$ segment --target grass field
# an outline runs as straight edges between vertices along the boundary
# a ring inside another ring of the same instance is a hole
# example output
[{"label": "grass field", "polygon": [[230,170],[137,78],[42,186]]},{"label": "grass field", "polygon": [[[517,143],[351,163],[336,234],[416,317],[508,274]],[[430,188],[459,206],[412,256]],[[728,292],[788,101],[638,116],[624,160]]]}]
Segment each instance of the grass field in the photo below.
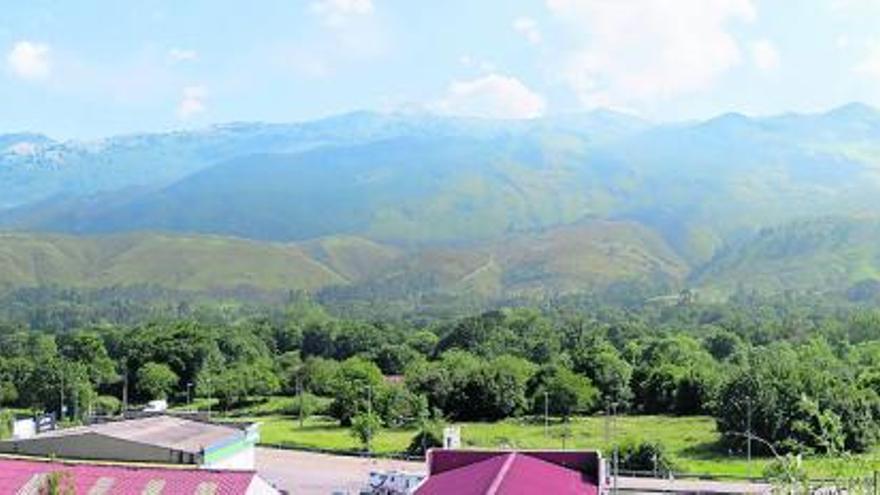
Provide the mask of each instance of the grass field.
[{"label": "grass field", "polygon": [[[572,419],[570,434],[565,440],[565,448],[599,449],[608,452],[615,441],[636,440],[648,440],[662,443],[674,459],[678,471],[694,474],[743,477],[760,477],[771,459],[765,458],[753,459],[751,466],[745,458],[720,451],[714,420],[708,417],[637,416],[617,418],[616,429],[609,426],[604,417],[588,417]],[[248,418],[262,423],[262,440],[264,444],[291,447],[315,448],[328,450],[349,451],[358,449],[358,443],[346,428],[339,427],[333,419],[321,417],[308,418],[301,428],[295,418],[280,416]],[[543,423],[526,420],[507,420],[499,423],[460,423],[464,446],[483,448],[519,448],[526,449],[563,447],[563,426],[551,423],[546,436]],[[880,469],[880,457],[873,454],[854,458],[806,458],[805,466],[810,475],[816,477],[837,477],[860,474],[868,474],[874,469]],[[374,438],[373,451],[382,454],[395,454],[404,451],[415,433],[411,429],[384,429]]]}]

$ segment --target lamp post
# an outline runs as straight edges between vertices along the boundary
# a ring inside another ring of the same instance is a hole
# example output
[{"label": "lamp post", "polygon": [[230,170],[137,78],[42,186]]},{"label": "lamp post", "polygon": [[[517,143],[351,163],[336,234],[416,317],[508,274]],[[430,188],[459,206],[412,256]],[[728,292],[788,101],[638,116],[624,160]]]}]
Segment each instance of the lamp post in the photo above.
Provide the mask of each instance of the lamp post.
[{"label": "lamp post", "polygon": [[192,405],[191,393],[191,389],[193,385],[191,382],[188,382],[186,388],[187,386],[187,407],[190,412],[193,412]]}]

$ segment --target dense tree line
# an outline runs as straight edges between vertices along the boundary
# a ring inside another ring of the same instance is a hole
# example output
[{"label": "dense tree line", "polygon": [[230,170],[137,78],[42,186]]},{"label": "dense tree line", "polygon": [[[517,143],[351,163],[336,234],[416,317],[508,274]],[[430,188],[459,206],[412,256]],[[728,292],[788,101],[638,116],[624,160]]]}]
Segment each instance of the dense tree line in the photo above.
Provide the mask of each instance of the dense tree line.
[{"label": "dense tree line", "polygon": [[132,404],[163,397],[181,403],[191,390],[195,396],[216,398],[224,410],[263,396],[307,394],[302,408],[315,410],[314,395],[328,398],[327,412],[345,425],[369,427],[373,419],[389,426],[422,424],[433,419],[492,420],[547,412],[556,417],[609,412],[636,414],[714,415],[730,449],[741,449],[749,432],[756,438],[755,448],[772,448],[780,452],[864,451],[879,442],[880,426],[880,312],[870,308],[824,304],[796,298],[767,299],[743,294],[726,304],[701,303],[688,298],[639,305],[615,304],[589,297],[573,298],[535,306],[494,310],[467,317],[419,321],[403,317],[375,320],[334,316],[305,297],[290,297],[286,305],[266,307],[186,303],[155,312],[136,312],[124,322],[98,321],[42,327],[29,319],[0,323],[0,406],[52,411],[65,407],[69,418],[117,411],[125,394]]}]

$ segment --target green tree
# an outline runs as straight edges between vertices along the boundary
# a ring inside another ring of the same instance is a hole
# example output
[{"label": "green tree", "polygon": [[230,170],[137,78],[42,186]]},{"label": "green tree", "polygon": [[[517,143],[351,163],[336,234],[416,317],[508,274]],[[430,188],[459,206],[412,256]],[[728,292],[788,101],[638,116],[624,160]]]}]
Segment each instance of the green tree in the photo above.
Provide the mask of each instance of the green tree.
[{"label": "green tree", "polygon": [[179,379],[177,375],[168,365],[161,363],[149,362],[139,368],[136,375],[136,386],[139,393],[145,398],[150,400],[155,399],[166,399],[174,390],[177,386]]},{"label": "green tree", "polygon": [[374,403],[374,407],[384,424],[390,427],[395,428],[415,423],[428,412],[428,402],[424,396],[415,394],[403,385],[394,384],[382,387],[377,391]]},{"label": "green tree", "polygon": [[351,433],[361,444],[364,451],[370,451],[372,443],[381,429],[381,421],[378,415],[374,413],[361,412],[351,418]]},{"label": "green tree", "polygon": [[581,413],[588,413],[595,410],[598,400],[598,392],[589,379],[575,373],[568,369],[558,365],[546,365],[534,376],[529,385],[532,410],[534,414],[543,414],[546,406],[548,413],[557,416],[561,416],[567,420],[571,415]]},{"label": "green tree", "polygon": [[600,392],[603,405],[607,407],[613,404],[621,410],[626,409],[632,400],[633,396],[630,384],[632,376],[632,366],[623,359],[618,351],[607,341],[594,337],[589,337],[580,340],[571,353],[574,371],[587,376]]},{"label": "green tree", "polygon": [[373,360],[386,375],[401,375],[409,365],[418,360],[423,359],[421,354],[407,345],[403,344],[385,344],[374,352]]},{"label": "green tree", "polygon": [[342,362],[335,377],[333,394],[334,400],[331,406],[331,413],[344,426],[350,425],[353,417],[358,414],[367,410],[369,400],[374,399],[383,383],[383,378],[380,370],[374,363],[358,357],[353,357]]}]

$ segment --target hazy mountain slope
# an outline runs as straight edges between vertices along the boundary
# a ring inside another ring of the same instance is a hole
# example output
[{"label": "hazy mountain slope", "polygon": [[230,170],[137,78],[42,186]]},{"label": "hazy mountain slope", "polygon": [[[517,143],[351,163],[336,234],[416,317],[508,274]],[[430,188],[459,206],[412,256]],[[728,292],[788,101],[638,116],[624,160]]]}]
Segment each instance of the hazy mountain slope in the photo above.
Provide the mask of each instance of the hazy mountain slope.
[{"label": "hazy mountain slope", "polygon": [[500,138],[487,141],[464,138],[392,140],[353,147],[321,149],[295,155],[251,155],[207,169],[162,190],[128,198],[115,195],[69,203],[63,209],[46,205],[7,214],[7,223],[20,228],[95,233],[141,230],[161,230],[228,234],[256,239],[297,240],[351,233],[383,240],[408,242],[467,241],[496,238],[507,233],[525,231],[574,222],[588,215],[601,215],[606,193],[598,187],[600,174],[610,181],[615,173],[574,168],[581,143],[577,139],[541,134],[540,140]]},{"label": "hazy mountain slope", "polygon": [[795,222],[776,227],[764,229],[751,238],[736,243],[721,251],[710,263],[695,274],[694,282],[701,286],[732,290],[739,287],[772,291],[791,289],[828,290],[843,290],[865,280],[880,280],[880,220],[873,218],[841,218],[837,217]]},{"label": "hazy mountain slope", "polygon": [[[693,266],[710,260],[717,249],[767,226],[829,214],[850,215],[873,211],[880,186],[880,113],[864,105],[850,105],[824,114],[753,118],[731,113],[705,122],[650,127],[615,114],[598,113],[522,122],[464,120],[425,116],[385,116],[358,114],[293,126],[229,126],[208,131],[197,146],[189,134],[175,137],[206,157],[245,153],[164,186],[111,191],[96,196],[52,199],[0,214],[0,223],[20,229],[88,233],[153,230],[230,235],[258,239],[286,241],[345,235],[410,245],[490,241],[592,219],[633,220],[662,234],[668,243]],[[169,150],[162,135],[147,139],[150,150]],[[247,153],[256,149],[273,153]]]},{"label": "hazy mountain slope", "polygon": [[37,134],[0,134],[0,188],[4,193],[0,198],[0,209],[17,207],[56,197],[72,198],[129,188],[152,188],[169,184],[207,167],[239,156],[269,153],[293,153],[321,147],[354,145],[403,137],[440,139],[450,137],[488,138],[537,130],[588,133],[590,141],[605,142],[644,128],[646,124],[638,119],[606,111],[535,121],[501,121],[437,117],[430,115],[404,115],[357,112],[310,122],[286,124],[242,123],[219,125],[203,130],[121,136],[87,142],[58,142]]}]

